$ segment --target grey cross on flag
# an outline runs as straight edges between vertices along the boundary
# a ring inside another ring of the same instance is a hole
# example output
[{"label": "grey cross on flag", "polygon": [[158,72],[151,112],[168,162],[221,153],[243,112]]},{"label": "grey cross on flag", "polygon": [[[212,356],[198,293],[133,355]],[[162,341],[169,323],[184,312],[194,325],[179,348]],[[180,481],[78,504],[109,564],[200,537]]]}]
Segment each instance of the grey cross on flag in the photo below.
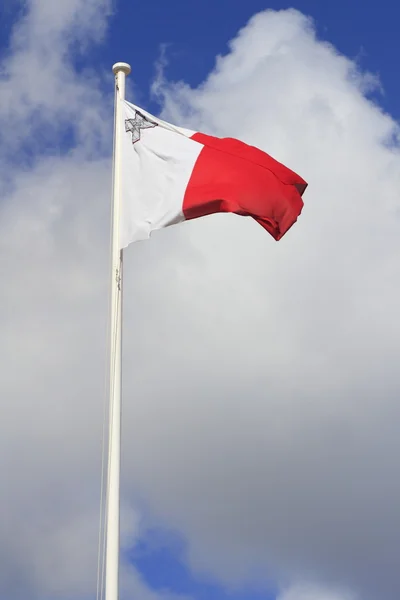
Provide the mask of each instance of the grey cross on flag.
[{"label": "grey cross on flag", "polygon": [[149,120],[143,115],[137,110],[133,119],[125,119],[125,131],[132,133],[132,144],[140,140],[140,129],[153,128],[157,126],[157,124]]}]

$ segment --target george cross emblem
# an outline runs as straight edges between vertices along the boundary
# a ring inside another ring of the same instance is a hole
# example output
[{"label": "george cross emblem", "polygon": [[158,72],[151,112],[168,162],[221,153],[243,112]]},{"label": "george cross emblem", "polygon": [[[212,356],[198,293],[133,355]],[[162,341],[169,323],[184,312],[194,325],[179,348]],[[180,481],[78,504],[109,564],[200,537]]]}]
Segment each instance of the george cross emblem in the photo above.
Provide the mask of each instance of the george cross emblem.
[{"label": "george cross emblem", "polygon": [[132,144],[133,144],[140,140],[140,129],[153,128],[157,126],[157,124],[149,120],[143,115],[139,111],[135,110],[135,117],[132,119],[125,119],[125,131],[132,133]]}]

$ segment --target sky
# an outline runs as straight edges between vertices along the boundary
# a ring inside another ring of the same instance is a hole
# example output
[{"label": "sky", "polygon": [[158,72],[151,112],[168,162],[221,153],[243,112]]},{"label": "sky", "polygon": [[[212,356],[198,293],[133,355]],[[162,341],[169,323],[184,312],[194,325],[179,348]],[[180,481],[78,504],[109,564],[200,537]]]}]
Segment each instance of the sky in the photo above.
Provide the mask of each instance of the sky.
[{"label": "sky", "polygon": [[399,410],[400,199],[398,36],[399,7],[384,0],[378,6],[362,3],[227,1],[150,0],[138,4],[124,0],[6,0],[0,6],[0,325],[1,397],[0,442],[0,597],[9,600],[90,600],[96,597],[96,583],[103,417],[106,394],[109,240],[114,61],[127,61],[133,68],[127,84],[127,98],[175,124],[215,135],[237,137],[272,154],[309,181],[303,214],[279,244],[252,221],[231,215],[215,215],[155,233],[149,241],[131,245],[125,252],[124,306],[121,599],[164,600],[395,600],[399,599],[398,558],[400,553]]}]

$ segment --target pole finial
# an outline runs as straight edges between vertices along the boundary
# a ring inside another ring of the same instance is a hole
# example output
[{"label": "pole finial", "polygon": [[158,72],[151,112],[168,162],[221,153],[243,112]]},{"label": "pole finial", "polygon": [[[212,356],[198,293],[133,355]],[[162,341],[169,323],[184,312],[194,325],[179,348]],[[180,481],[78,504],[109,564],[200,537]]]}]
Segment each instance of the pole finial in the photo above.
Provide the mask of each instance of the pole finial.
[{"label": "pole finial", "polygon": [[129,64],[122,62],[118,62],[113,65],[112,70],[115,75],[117,75],[117,73],[121,71],[127,75],[131,72],[131,68]]}]

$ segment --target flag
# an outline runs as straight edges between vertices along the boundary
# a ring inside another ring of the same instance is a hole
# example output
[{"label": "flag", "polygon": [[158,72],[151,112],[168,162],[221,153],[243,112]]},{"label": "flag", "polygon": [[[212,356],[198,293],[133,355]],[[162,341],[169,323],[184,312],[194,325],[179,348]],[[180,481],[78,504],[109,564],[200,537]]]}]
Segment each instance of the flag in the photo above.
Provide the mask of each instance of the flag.
[{"label": "flag", "polygon": [[220,212],[228,212],[253,218],[278,241],[296,221],[303,207],[302,195],[307,186],[306,182],[298,175],[261,150],[232,138],[219,138],[172,125],[153,116],[144,110],[126,101],[121,99],[120,121],[121,135],[120,159],[121,179],[120,244],[122,249],[132,242],[148,238],[153,231],[187,220]]}]

